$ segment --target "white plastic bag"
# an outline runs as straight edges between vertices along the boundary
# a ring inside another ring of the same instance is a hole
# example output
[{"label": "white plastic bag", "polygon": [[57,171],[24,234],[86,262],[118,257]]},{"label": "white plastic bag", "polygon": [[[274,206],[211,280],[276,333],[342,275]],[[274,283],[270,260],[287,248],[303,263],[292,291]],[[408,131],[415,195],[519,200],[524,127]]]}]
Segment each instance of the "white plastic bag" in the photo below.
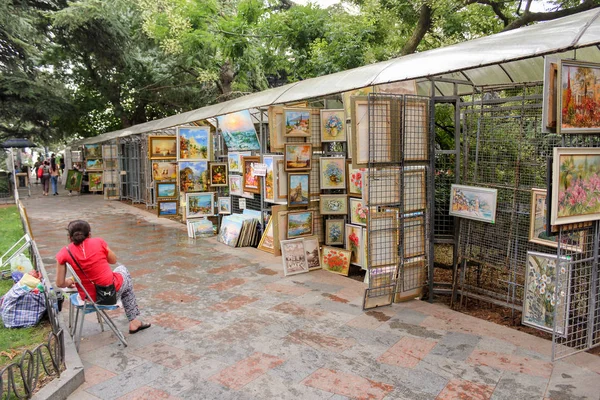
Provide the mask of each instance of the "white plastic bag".
[{"label": "white plastic bag", "polygon": [[25,274],[33,270],[33,266],[30,260],[24,254],[20,254],[13,258],[10,263],[11,265],[11,272],[20,272]]}]

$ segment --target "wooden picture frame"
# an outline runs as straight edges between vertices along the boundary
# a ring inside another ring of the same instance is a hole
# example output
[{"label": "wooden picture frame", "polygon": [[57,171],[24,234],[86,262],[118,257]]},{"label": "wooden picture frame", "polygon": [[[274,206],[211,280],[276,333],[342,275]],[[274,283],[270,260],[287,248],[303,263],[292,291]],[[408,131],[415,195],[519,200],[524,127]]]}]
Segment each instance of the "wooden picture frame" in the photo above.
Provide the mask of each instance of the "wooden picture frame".
[{"label": "wooden picture frame", "polygon": [[[369,102],[368,97],[362,96],[356,96],[351,99],[352,129],[352,166],[356,169],[369,166],[367,164],[388,163],[394,161],[397,156],[394,151],[396,148],[395,144],[399,138],[395,138],[393,134],[391,110],[393,100],[380,98],[371,101],[372,113],[378,117],[379,122],[386,121],[386,124],[381,124],[376,127],[369,127]],[[369,138],[374,135],[377,136],[376,140],[379,145],[377,151],[370,151]]]},{"label": "wooden picture frame", "polygon": [[295,239],[291,240],[285,240],[281,241],[282,261],[283,262],[284,276],[288,276],[303,273],[309,272],[309,270],[304,249],[303,239]]},{"label": "wooden picture frame", "polygon": [[81,191],[81,187],[83,179],[83,172],[76,170],[72,169],[68,170],[65,185],[66,190],[78,192]]},{"label": "wooden picture frame", "polygon": [[345,276],[349,276],[349,271],[351,255],[351,251],[335,247],[327,246],[323,246],[321,250],[321,263],[322,269],[327,270],[327,271]]},{"label": "wooden picture frame", "polygon": [[320,247],[319,240],[317,236],[312,236],[303,238],[303,245],[307,263],[309,270],[314,270],[321,269],[321,262]]},{"label": "wooden picture frame", "polygon": [[269,135],[270,139],[270,152],[282,152],[286,141],[284,135],[285,126],[283,112],[283,107],[279,106],[270,106],[268,109]]},{"label": "wooden picture frame", "polygon": [[308,207],[310,200],[310,172],[295,172],[287,174],[288,182],[288,208],[301,208]]},{"label": "wooden picture frame", "polygon": [[177,154],[177,136],[148,136],[148,140],[149,160],[167,160],[171,159],[176,158]]},{"label": "wooden picture frame", "polygon": [[451,187],[449,215],[479,221],[491,223],[495,223],[497,200],[497,189],[451,184]]},{"label": "wooden picture frame", "polygon": [[86,171],[102,171],[104,168],[103,159],[86,159],[86,168],[85,166]]},{"label": "wooden picture frame", "polygon": [[319,159],[320,171],[320,189],[325,190],[331,190],[346,189],[346,159],[339,157],[322,157]]},{"label": "wooden picture frame", "polygon": [[278,184],[279,184],[278,179],[276,168],[277,159],[283,160],[283,156],[269,155],[262,155],[263,162],[266,166],[266,172],[265,176],[263,180],[263,198],[265,202],[272,203],[276,203],[280,200],[277,198]]},{"label": "wooden picture frame", "polygon": [[83,147],[84,147],[84,151],[85,159],[101,159],[102,157],[102,148],[100,144],[84,144]]},{"label": "wooden picture frame", "polygon": [[260,194],[261,181],[260,177],[255,175],[253,163],[260,163],[260,156],[242,156],[243,178],[243,190],[244,192]]},{"label": "wooden picture frame", "polygon": [[342,142],[346,141],[346,119],[344,109],[320,109],[320,122],[321,142]]},{"label": "wooden picture frame", "polygon": [[597,197],[596,189],[588,189],[595,187],[595,183],[600,176],[597,171],[600,171],[600,148],[568,148],[554,147],[551,206],[551,225],[559,225],[591,221],[600,219],[600,201],[591,201]]},{"label": "wooden picture frame", "polygon": [[230,193],[231,195],[242,196],[243,193],[242,180],[243,177],[239,175],[230,175],[229,178],[229,183]]},{"label": "wooden picture frame", "polygon": [[228,177],[228,163],[222,162],[224,163],[218,162],[209,162],[209,167],[210,187],[225,187],[229,186]]},{"label": "wooden picture frame", "polygon": [[600,63],[570,60],[558,60],[558,82],[557,86],[558,90],[557,105],[557,133],[563,134],[592,133],[600,133],[600,118],[597,112],[587,110],[590,107],[598,108],[595,86],[600,79]]},{"label": "wooden picture frame", "polygon": [[348,195],[356,197],[362,197],[364,178],[365,172],[367,172],[367,168],[353,168],[351,160],[347,160],[347,187]]},{"label": "wooden picture frame", "polygon": [[396,213],[380,212],[375,212],[370,215],[370,235],[368,243],[367,256],[368,267],[379,267],[393,265],[397,265],[399,261],[398,246],[398,219]]},{"label": "wooden picture frame", "polygon": [[363,227],[361,226],[350,224],[346,224],[345,229],[345,249],[351,251],[351,258],[350,263],[355,265],[362,266],[363,256],[363,249],[364,245],[363,240]]},{"label": "wooden picture frame", "polygon": [[186,193],[186,219],[198,218],[205,217],[214,216],[214,202],[215,192],[202,192],[200,193]]},{"label": "wooden picture frame", "polygon": [[206,161],[210,160],[212,153],[210,126],[179,126],[177,129],[177,161]]},{"label": "wooden picture frame", "polygon": [[426,250],[425,241],[425,220],[423,215],[404,219],[402,234],[403,242],[403,258],[411,258],[425,254]]},{"label": "wooden picture frame", "polygon": [[152,179],[155,181],[176,181],[178,176],[178,163],[174,160],[152,160],[151,164],[152,172]]},{"label": "wooden picture frame", "polygon": [[542,133],[552,133],[556,132],[557,124],[557,101],[558,93],[557,89],[558,79],[558,65],[559,57],[548,55],[544,56],[543,100],[542,103]]},{"label": "wooden picture frame", "polygon": [[326,245],[344,245],[345,241],[345,227],[346,223],[345,219],[325,219],[325,231],[324,236]]},{"label": "wooden picture frame", "polygon": [[287,224],[287,239],[292,239],[309,236],[313,236],[313,224],[314,212],[310,210],[294,212],[288,212],[286,220]]},{"label": "wooden picture frame", "polygon": [[321,215],[348,215],[348,198],[346,194],[321,194],[320,199],[319,209]]},{"label": "wooden picture frame", "polygon": [[178,193],[178,187],[176,182],[155,182],[155,197],[157,200],[164,199],[171,199],[177,197]]},{"label": "wooden picture frame", "polygon": [[287,180],[287,172],[285,168],[285,162],[283,156],[278,156],[282,158],[275,159],[275,171],[277,184],[276,187],[276,198],[277,202],[287,202],[287,195],[288,191]]},{"label": "wooden picture frame", "polygon": [[217,206],[218,214],[225,215],[231,214],[232,210],[231,197],[227,196],[228,197],[218,197],[217,200]]},{"label": "wooden picture frame", "polygon": [[102,192],[103,190],[103,172],[89,172],[88,174],[89,190],[91,192]]},{"label": "wooden picture frame", "polygon": [[386,169],[366,171],[363,174],[363,180],[362,201],[364,206],[389,205],[396,205],[400,203],[401,189],[401,182],[403,171],[399,168],[388,168]]},{"label": "wooden picture frame", "polygon": [[179,207],[179,200],[158,200],[157,203],[157,217],[173,217],[178,215]]},{"label": "wooden picture frame", "polygon": [[208,169],[208,161],[184,161],[179,163],[179,186],[182,193],[190,192],[207,191],[209,182],[210,181]]},{"label": "wooden picture frame", "polygon": [[312,144],[308,143],[286,143],[284,147],[284,152],[285,170],[288,172],[312,170]]},{"label": "wooden picture frame", "polygon": [[423,210],[427,208],[426,195],[426,176],[425,169],[418,167],[420,169],[414,170],[406,170],[403,175],[404,185],[404,212],[408,213]]},{"label": "wooden picture frame", "polygon": [[273,254],[275,253],[274,232],[273,220],[273,216],[270,216],[267,224],[257,248],[260,250]]},{"label": "wooden picture frame", "polygon": [[284,133],[284,137],[311,137],[311,108],[283,108]]},{"label": "wooden picture frame", "polygon": [[367,221],[369,213],[368,208],[364,206],[362,199],[353,198],[349,198],[349,203],[350,223],[357,225],[366,226]]},{"label": "wooden picture frame", "polygon": [[429,99],[406,97],[404,103],[403,132],[404,143],[403,148],[403,156],[405,161],[429,161],[429,120],[428,115]]}]

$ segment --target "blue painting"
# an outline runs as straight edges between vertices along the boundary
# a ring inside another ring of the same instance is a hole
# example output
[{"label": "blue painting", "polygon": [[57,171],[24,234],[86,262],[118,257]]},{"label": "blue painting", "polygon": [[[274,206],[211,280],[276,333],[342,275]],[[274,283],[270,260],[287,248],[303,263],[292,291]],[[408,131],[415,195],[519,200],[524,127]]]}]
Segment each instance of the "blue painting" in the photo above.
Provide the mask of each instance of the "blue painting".
[{"label": "blue painting", "polygon": [[248,110],[246,110],[217,117],[218,125],[219,129],[221,130],[222,136],[229,151],[259,150],[260,146],[255,128],[250,114]]},{"label": "blue painting", "polygon": [[177,190],[177,188],[176,183],[158,183],[156,184],[157,188],[157,196],[158,198],[162,198],[175,197]]},{"label": "blue painting", "polygon": [[208,160],[210,153],[210,128],[207,126],[200,126],[198,127],[179,127],[177,130],[177,138],[178,136],[177,148],[178,160]]},{"label": "blue painting", "polygon": [[177,215],[177,201],[167,201],[163,202],[158,202],[159,208],[159,216],[173,216]]}]

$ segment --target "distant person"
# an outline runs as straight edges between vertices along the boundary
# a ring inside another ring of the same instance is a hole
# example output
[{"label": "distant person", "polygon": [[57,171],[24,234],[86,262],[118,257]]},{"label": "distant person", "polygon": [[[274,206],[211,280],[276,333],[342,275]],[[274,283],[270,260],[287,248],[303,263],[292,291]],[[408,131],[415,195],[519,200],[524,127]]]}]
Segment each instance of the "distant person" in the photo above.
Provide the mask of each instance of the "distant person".
[{"label": "distant person", "polygon": [[64,156],[64,155],[60,157],[59,165],[60,169],[61,175],[64,174],[65,165]]},{"label": "distant person", "polygon": [[53,193],[54,196],[58,195],[58,190],[57,192],[58,184],[58,178],[60,175],[60,170],[58,164],[56,163],[56,159],[53,154],[53,157],[51,157],[50,164],[50,172],[51,180],[50,180]]},{"label": "distant person", "polygon": [[45,160],[40,168],[42,168],[41,182],[44,196],[48,196],[50,181],[50,164],[48,160]]},{"label": "distant person", "polygon": [[40,180],[39,176],[38,175],[38,167],[39,169],[42,164],[42,160],[41,157],[38,157],[38,158],[34,165],[34,172],[36,179],[36,184],[39,184]]}]

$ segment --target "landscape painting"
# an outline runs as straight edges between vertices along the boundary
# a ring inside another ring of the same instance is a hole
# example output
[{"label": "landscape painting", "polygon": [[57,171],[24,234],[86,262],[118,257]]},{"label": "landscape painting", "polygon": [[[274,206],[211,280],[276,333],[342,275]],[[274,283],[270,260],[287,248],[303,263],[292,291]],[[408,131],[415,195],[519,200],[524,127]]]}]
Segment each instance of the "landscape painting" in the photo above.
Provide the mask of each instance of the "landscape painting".
[{"label": "landscape painting", "polygon": [[320,249],[318,237],[316,236],[312,236],[303,238],[303,244],[307,262],[309,270],[321,269]]},{"label": "landscape painting", "polygon": [[152,160],[169,159],[176,158],[177,152],[177,138],[174,136],[149,136],[148,139],[149,154],[149,158]]},{"label": "landscape painting", "polygon": [[346,141],[346,132],[345,115],[343,109],[320,109],[321,133],[321,142],[327,142]]},{"label": "landscape painting", "polygon": [[562,148],[554,147],[551,207],[551,225],[558,225],[596,220],[600,219],[600,203],[597,198],[600,190],[600,148]]},{"label": "landscape painting", "polygon": [[186,219],[196,218],[210,216],[214,215],[214,191],[209,193],[186,193]]},{"label": "landscape painting", "polygon": [[600,64],[568,60],[561,60],[559,70],[559,97],[557,103],[558,108],[557,112],[559,119],[557,125],[559,133],[595,133],[600,132],[600,115],[597,111],[600,107],[600,98],[598,94],[597,82],[600,81]]},{"label": "landscape painting", "polygon": [[177,194],[177,184],[174,182],[156,182],[155,186],[156,199],[168,198],[174,198]]},{"label": "landscape painting", "polygon": [[310,126],[310,109],[284,109],[285,131],[285,136],[290,137],[308,137],[311,135]]},{"label": "landscape painting", "polygon": [[178,161],[189,161],[208,160],[211,154],[210,137],[210,126],[190,126],[188,127],[177,127],[177,155]]},{"label": "landscape painting", "polygon": [[309,191],[310,185],[310,173],[288,173],[288,208],[303,207],[307,207],[309,203],[309,199],[310,195]]},{"label": "landscape painting", "polygon": [[158,201],[158,217],[169,217],[176,216],[178,212],[178,200],[161,200],[163,201]]},{"label": "landscape painting", "polygon": [[229,178],[230,195],[242,196],[243,192],[242,183],[242,176],[238,175],[230,175]]},{"label": "landscape painting", "polygon": [[99,171],[103,170],[103,160],[101,159],[86,159],[86,170],[89,171]]},{"label": "landscape painting", "polygon": [[218,125],[228,150],[229,151],[260,150],[260,147],[255,127],[251,116],[248,110],[238,112],[220,116],[217,117]]},{"label": "landscape painting", "polygon": [[219,233],[217,236],[217,241],[218,241],[232,247],[236,247],[242,229],[243,221],[239,219],[235,219],[233,215],[229,215],[224,217],[220,227]]},{"label": "landscape painting", "polygon": [[229,197],[220,197],[217,199],[218,209],[218,213],[221,214],[231,214],[231,198]]},{"label": "landscape painting", "polygon": [[102,146],[99,144],[86,144],[84,145],[85,157],[86,159],[97,158],[102,158]]},{"label": "landscape painting", "polygon": [[322,269],[341,275],[348,276],[349,272],[351,253],[349,250],[342,249],[334,247],[327,246],[323,246],[322,251],[322,261],[321,263]]},{"label": "landscape painting", "polygon": [[153,180],[158,181],[175,181],[177,178],[177,164],[174,160],[172,161],[163,161],[152,161],[152,176]]},{"label": "landscape painting", "polygon": [[495,223],[497,195],[497,189],[459,185],[453,184],[451,188],[450,209],[449,214],[454,216],[486,222]]},{"label": "landscape painting", "polygon": [[179,174],[180,192],[190,192],[207,191],[209,182],[208,163],[207,161],[188,161],[179,163]]},{"label": "landscape painting", "polygon": [[275,165],[275,160],[273,156],[267,155],[263,155],[263,162],[266,166],[266,173],[264,179],[264,190],[263,197],[265,202],[275,203],[276,199],[275,198],[276,192],[276,188]]},{"label": "landscape painting", "polygon": [[275,250],[274,236],[273,217],[272,215],[269,220],[258,247],[259,250],[265,251],[274,254]]},{"label": "landscape painting", "polygon": [[307,236],[311,236],[313,233],[313,211],[303,211],[301,212],[289,212],[287,215],[287,238],[290,239]]},{"label": "landscape painting", "polygon": [[307,143],[292,144],[286,143],[285,146],[285,171],[294,171],[311,170],[312,145]]}]

